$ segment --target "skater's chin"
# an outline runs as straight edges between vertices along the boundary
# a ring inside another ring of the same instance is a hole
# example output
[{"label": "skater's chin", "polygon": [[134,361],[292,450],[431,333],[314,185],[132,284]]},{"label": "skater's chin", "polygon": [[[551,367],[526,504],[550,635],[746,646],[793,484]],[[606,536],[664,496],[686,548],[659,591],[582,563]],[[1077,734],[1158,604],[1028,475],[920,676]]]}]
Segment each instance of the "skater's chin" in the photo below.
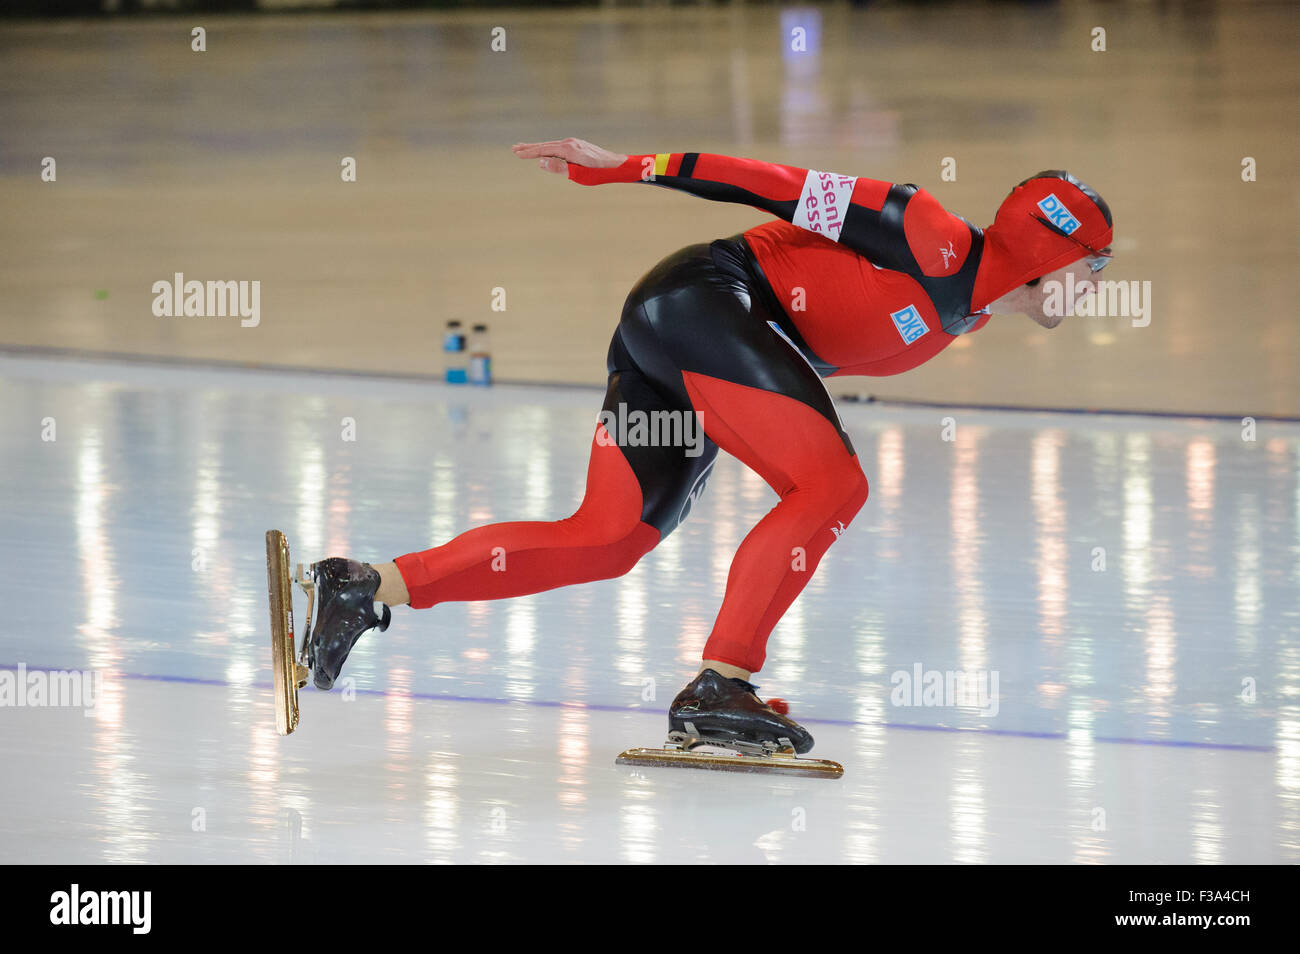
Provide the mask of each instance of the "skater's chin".
[{"label": "skater's chin", "polygon": [[327,691],[331,690],[335,682],[336,677],[318,668],[313,675],[313,683],[318,690]]}]

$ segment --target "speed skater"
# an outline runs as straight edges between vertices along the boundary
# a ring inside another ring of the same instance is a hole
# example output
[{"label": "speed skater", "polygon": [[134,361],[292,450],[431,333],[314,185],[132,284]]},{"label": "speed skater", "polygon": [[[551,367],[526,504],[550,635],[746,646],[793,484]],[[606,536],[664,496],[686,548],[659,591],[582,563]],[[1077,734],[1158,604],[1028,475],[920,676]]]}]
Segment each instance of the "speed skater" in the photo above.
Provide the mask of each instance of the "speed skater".
[{"label": "speed skater", "polygon": [[[767,637],[868,498],[868,481],[822,379],[837,375],[895,375],[933,359],[960,335],[978,331],[993,315],[1026,314],[1044,328],[1056,327],[1062,318],[1046,314],[1043,291],[1054,281],[1089,295],[1089,277],[1109,263],[1112,232],[1111,210],[1094,190],[1065,171],[1043,171],[1016,185],[983,230],[947,210],[927,191],[910,185],[703,153],[618,154],[578,139],[514,145],[515,155],[580,184],[641,183],[679,190],[702,198],[753,206],[776,218],[735,236],[685,247],[657,263],[630,291],[609,345],[607,392],[591,445],[584,498],[571,516],[552,521],[503,522],[473,528],[436,547],[373,565],[336,557],[312,565],[320,614],[308,637],[315,686],[332,688],[353,646],[365,632],[389,625],[391,605],[425,609],[444,602],[504,599],[624,575],[678,526],[698,502],[720,448],[750,467],[779,495],[779,502],[749,531],[732,560],[720,609],[703,650],[700,670],[669,707],[669,731],[721,742],[787,742],[800,754],[814,746],[810,732],[760,699],[750,679],[764,665]],[[692,415],[703,435],[695,443],[628,440],[633,413]],[[502,552],[508,556],[507,573],[493,565]]]}]

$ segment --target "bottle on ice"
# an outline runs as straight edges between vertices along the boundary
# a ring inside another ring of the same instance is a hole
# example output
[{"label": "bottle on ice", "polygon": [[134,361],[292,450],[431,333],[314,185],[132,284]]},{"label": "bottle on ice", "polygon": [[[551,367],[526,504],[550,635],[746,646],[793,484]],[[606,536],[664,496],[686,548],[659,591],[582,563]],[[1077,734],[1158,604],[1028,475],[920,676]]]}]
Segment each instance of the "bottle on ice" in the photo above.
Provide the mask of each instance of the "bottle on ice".
[{"label": "bottle on ice", "polygon": [[486,386],[491,384],[491,357],[488,343],[487,324],[473,324],[469,344],[468,381],[472,384]]},{"label": "bottle on ice", "polygon": [[467,382],[466,351],[466,338],[461,329],[461,321],[450,319],[447,323],[443,341],[443,348],[445,379],[447,383],[459,384]]}]

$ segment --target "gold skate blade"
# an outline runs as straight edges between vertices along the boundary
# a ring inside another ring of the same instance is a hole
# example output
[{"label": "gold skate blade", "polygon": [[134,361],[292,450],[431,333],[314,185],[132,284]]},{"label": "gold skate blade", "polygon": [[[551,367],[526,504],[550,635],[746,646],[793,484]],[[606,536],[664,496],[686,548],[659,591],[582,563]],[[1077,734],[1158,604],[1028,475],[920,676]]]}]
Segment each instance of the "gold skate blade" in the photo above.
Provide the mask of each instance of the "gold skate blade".
[{"label": "gold skate blade", "polygon": [[277,731],[283,736],[292,733],[300,721],[298,689],[306,685],[308,670],[295,660],[289,546],[284,534],[276,529],[266,532],[268,590],[272,639],[272,667]]},{"label": "gold skate blade", "polygon": [[724,754],[716,752],[685,751],[679,748],[632,748],[620,754],[616,760],[619,765],[689,768],[748,773],[792,775],[805,777],[838,778],[843,775],[843,766],[831,760],[800,758],[794,755],[778,754],[768,755]]}]

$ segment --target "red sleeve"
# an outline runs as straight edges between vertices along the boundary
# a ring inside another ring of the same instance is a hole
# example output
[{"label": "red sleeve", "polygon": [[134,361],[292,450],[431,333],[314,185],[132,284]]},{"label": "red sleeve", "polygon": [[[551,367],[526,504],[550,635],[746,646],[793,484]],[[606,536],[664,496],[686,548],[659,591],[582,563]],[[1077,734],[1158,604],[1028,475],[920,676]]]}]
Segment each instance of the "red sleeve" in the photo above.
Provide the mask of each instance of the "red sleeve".
[{"label": "red sleeve", "polygon": [[711,200],[747,204],[827,238],[858,250],[845,236],[853,205],[877,214],[891,187],[890,183],[748,159],[701,153],[630,155],[620,166],[609,169],[593,169],[569,163],[569,177],[580,184],[593,185],[611,182],[644,182],[685,192]]},{"label": "red sleeve", "polygon": [[847,247],[880,266],[914,274],[941,276],[955,272],[965,260],[971,245],[971,231],[964,221],[948,213],[929,193],[912,186],[721,155],[693,153],[631,155],[615,169],[593,169],[570,163],[568,169],[570,179],[586,186],[612,182],[644,182],[682,191],[711,200],[747,204]]}]

